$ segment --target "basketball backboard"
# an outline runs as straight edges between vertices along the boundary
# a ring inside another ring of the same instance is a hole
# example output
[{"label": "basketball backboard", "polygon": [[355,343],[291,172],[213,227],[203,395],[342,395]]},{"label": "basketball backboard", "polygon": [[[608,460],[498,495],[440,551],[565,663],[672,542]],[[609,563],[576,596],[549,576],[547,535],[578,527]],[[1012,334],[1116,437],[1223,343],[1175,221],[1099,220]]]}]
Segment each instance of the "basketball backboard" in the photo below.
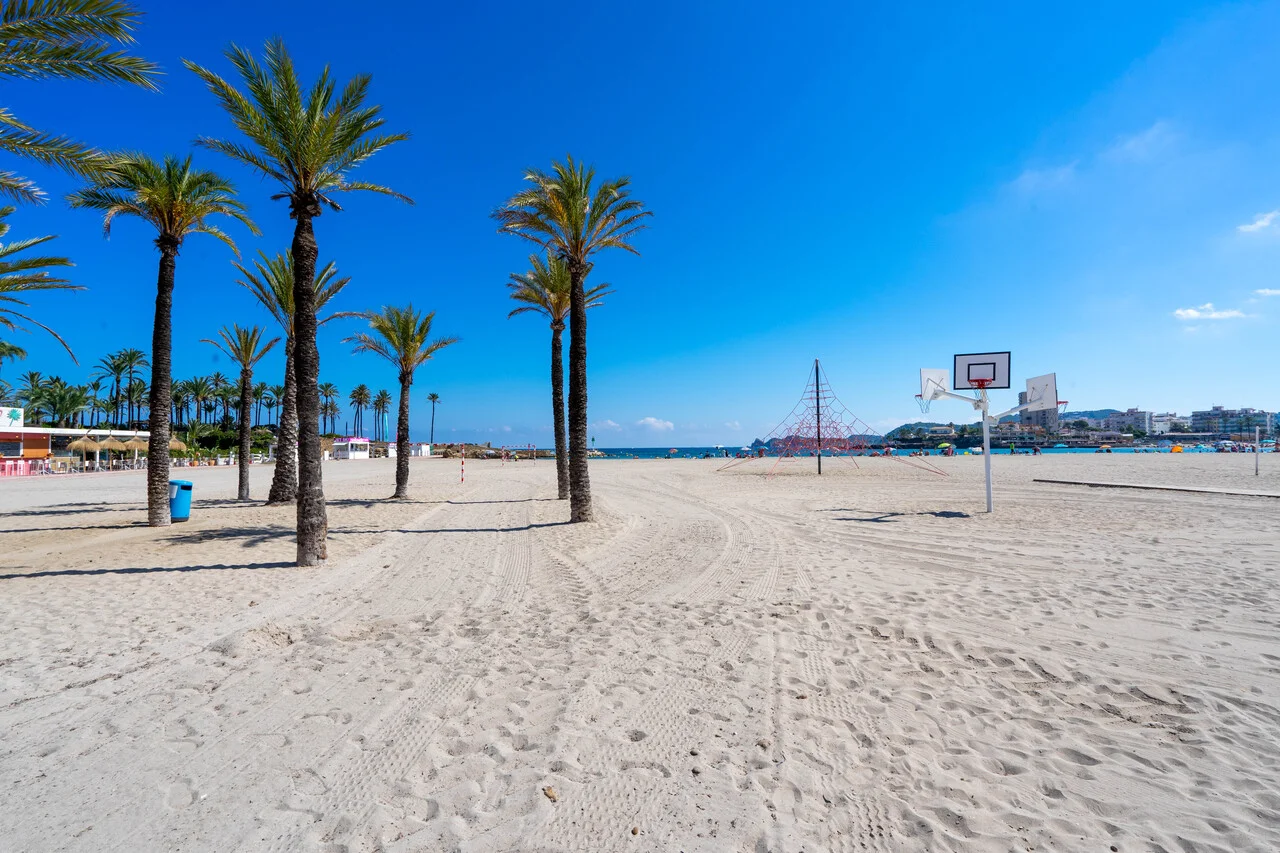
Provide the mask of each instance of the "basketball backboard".
[{"label": "basketball backboard", "polygon": [[1026,399],[1027,411],[1047,410],[1056,408],[1059,402],[1057,392],[1055,373],[1051,373],[1026,380]]},{"label": "basketball backboard", "polygon": [[920,396],[925,402],[936,399],[945,392],[948,381],[948,372],[944,369],[920,369],[921,389]]},{"label": "basketball backboard", "polygon": [[1010,389],[1010,352],[1000,352],[961,354],[954,355],[953,389],[958,391],[978,388],[974,380],[982,381],[987,389]]}]

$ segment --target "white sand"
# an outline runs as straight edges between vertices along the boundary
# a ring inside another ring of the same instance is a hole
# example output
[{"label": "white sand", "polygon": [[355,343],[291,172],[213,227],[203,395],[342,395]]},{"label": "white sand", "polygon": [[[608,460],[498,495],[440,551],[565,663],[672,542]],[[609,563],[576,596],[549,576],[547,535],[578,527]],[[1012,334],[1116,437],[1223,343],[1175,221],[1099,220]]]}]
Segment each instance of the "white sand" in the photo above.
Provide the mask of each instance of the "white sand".
[{"label": "white sand", "polygon": [[[1263,457],[1264,476],[1255,479],[1250,456],[1109,456],[997,458],[997,514],[981,514],[980,458],[940,460],[948,479],[885,460],[828,464],[825,475],[758,476],[763,464],[718,474],[710,462],[593,462],[600,522],[567,526],[549,463],[470,463],[462,486],[453,463],[414,459],[414,503],[385,504],[393,468],[384,462],[329,464],[332,562],[321,570],[292,568],[291,510],[236,504],[234,470],[198,469],[193,522],[157,532],[143,527],[141,475],[7,481],[0,499],[0,849],[27,850],[616,851],[1231,851],[1280,849],[1280,500],[1034,485],[1032,476],[1280,491],[1280,456]],[[253,471],[256,494],[265,493],[269,467]]]}]

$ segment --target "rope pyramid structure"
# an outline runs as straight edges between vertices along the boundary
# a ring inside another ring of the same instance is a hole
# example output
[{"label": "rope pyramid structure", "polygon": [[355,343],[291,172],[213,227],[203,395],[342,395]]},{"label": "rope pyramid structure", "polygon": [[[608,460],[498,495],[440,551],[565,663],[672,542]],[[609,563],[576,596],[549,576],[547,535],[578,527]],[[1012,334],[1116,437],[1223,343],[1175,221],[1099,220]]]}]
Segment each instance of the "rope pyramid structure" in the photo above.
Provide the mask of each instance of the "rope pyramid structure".
[{"label": "rope pyramid structure", "polygon": [[870,427],[847,408],[833,391],[819,360],[815,359],[806,389],[789,415],[764,440],[763,454],[732,460],[718,469],[722,471],[763,458],[775,460],[768,474],[773,475],[785,459],[801,457],[817,457],[818,474],[822,474],[822,457],[843,457],[857,467],[854,456],[866,452],[874,436]]}]

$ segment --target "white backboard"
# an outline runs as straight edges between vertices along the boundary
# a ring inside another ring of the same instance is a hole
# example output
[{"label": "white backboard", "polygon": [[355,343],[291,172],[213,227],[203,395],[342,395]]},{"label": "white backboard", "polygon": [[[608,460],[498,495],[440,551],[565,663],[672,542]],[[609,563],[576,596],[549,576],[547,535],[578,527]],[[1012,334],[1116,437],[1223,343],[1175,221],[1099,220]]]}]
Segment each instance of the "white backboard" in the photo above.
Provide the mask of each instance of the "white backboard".
[{"label": "white backboard", "polygon": [[920,369],[921,390],[920,395],[926,401],[937,399],[946,390],[948,382],[948,372],[944,369]]},{"label": "white backboard", "polygon": [[987,389],[1010,389],[1010,352],[1001,352],[960,354],[954,355],[953,387],[956,391],[973,389],[979,387],[972,384],[972,380],[990,380]]},{"label": "white backboard", "polygon": [[1026,395],[1027,411],[1048,410],[1056,408],[1058,403],[1055,373],[1051,373],[1026,380]]}]

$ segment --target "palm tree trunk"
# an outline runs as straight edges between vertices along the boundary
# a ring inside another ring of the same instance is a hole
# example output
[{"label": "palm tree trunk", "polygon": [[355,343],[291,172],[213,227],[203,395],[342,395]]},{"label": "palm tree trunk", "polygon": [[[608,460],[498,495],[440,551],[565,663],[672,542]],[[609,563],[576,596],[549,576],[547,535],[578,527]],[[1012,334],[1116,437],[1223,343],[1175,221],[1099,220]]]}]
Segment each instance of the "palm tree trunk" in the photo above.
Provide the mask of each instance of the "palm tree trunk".
[{"label": "palm tree trunk", "polygon": [[398,418],[398,428],[396,440],[397,452],[396,477],[396,488],[393,497],[397,499],[408,498],[409,465],[409,454],[410,450],[409,431],[410,391],[412,381],[412,375],[401,375],[400,380],[401,385]]},{"label": "palm tree trunk", "polygon": [[430,432],[429,443],[434,446],[434,417],[436,406],[436,404],[433,400],[432,404],[431,425]]},{"label": "palm tree trunk", "polygon": [[587,270],[583,261],[570,259],[568,263],[571,278],[568,419],[571,522],[591,522],[593,517],[588,466],[587,446],[588,442],[586,312],[584,285]]},{"label": "palm tree trunk", "polygon": [[322,478],[322,456],[319,429],[320,408],[318,387],[319,357],[316,339],[317,329],[314,277],[318,247],[315,240],[312,219],[320,213],[319,200],[313,196],[295,200],[292,209],[296,222],[292,246],[294,269],[293,291],[295,310],[294,320],[296,389],[299,445],[297,512],[297,565],[316,566],[327,558],[327,519]]},{"label": "palm tree trunk", "polygon": [[291,337],[286,340],[285,375],[277,428],[277,460],[267,504],[287,503],[296,499],[298,474],[296,447],[297,439],[296,379],[294,365],[294,343]]},{"label": "palm tree trunk", "polygon": [[147,481],[148,526],[167,526],[171,524],[169,505],[170,433],[167,415],[170,407],[171,395],[172,300],[175,283],[176,256],[179,245],[178,239],[163,233],[157,240],[161,255],[159,265],[152,345],[148,452]]},{"label": "palm tree trunk", "polygon": [[251,456],[251,426],[249,413],[253,407],[252,371],[246,368],[241,370],[240,387],[239,450],[238,467],[238,500],[249,501],[250,492],[249,479]]},{"label": "palm tree trunk", "polygon": [[552,323],[551,376],[553,411],[553,423],[555,447],[558,499],[563,500],[570,498],[569,460],[566,444],[563,355],[562,350],[562,332],[565,325],[561,322]]}]

